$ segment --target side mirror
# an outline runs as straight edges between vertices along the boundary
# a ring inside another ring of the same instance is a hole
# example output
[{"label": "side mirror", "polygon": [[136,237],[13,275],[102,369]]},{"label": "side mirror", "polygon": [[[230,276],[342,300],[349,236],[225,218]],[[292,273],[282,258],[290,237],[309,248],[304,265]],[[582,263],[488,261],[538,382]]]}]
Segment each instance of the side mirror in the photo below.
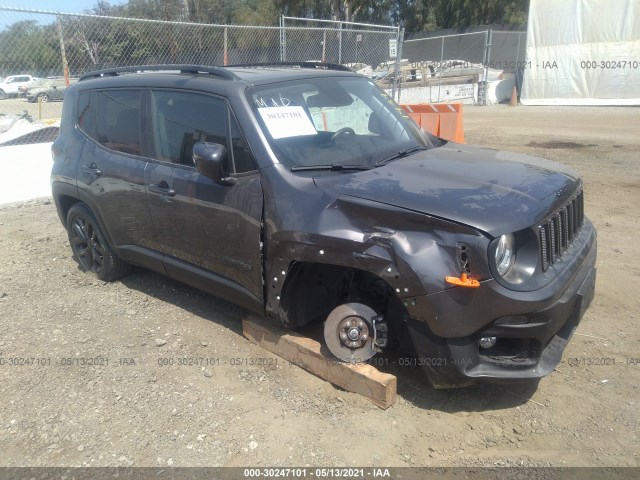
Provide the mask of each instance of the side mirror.
[{"label": "side mirror", "polygon": [[197,171],[206,176],[215,182],[222,185],[233,185],[237,183],[237,179],[230,177],[225,177],[223,170],[223,162],[227,156],[227,152],[226,147],[220,144],[205,142],[196,142],[193,147],[193,153],[192,157]]}]

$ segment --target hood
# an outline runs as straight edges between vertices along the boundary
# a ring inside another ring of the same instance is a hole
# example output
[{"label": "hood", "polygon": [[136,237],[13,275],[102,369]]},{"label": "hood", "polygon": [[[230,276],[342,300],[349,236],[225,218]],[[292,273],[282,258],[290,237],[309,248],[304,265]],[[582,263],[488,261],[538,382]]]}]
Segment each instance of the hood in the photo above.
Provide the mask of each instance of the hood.
[{"label": "hood", "polygon": [[456,144],[448,144],[441,147],[415,153],[407,157],[398,159],[378,168],[354,173],[341,173],[315,177],[314,182],[320,188],[334,195],[343,195],[366,199],[407,209],[464,224],[495,236],[520,230],[538,223],[572,196],[582,183],[577,174],[565,166],[531,156]]}]

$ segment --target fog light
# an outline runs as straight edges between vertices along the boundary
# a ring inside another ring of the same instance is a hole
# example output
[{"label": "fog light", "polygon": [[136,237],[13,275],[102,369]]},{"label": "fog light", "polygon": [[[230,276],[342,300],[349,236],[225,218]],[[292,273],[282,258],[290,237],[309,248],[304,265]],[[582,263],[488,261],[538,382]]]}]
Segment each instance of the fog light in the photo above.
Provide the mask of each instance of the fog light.
[{"label": "fog light", "polygon": [[481,348],[486,349],[493,347],[496,343],[497,339],[496,337],[482,337],[480,340],[479,344]]}]

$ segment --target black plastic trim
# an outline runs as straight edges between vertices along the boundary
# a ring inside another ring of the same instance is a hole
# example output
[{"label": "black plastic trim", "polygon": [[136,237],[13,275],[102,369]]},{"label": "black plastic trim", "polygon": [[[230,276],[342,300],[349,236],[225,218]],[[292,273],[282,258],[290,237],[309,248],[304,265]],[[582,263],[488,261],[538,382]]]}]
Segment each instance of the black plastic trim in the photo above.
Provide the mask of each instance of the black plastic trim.
[{"label": "black plastic trim", "polygon": [[143,247],[132,245],[124,245],[116,248],[118,256],[128,263],[155,271],[162,274],[166,275],[163,262],[163,254],[154,250]]},{"label": "black plastic trim", "polygon": [[52,185],[52,194],[58,215],[64,227],[66,228],[67,220],[64,216],[62,206],[60,203],[60,197],[65,196],[69,197],[74,198],[79,201],[79,197],[78,190],[77,186],[72,184],[60,181],[53,181],[51,185]]},{"label": "black plastic trim", "polygon": [[172,278],[228,301],[259,315],[265,315],[264,303],[248,290],[238,284],[227,278],[208,271],[171,257],[165,256],[163,263],[168,276]]}]

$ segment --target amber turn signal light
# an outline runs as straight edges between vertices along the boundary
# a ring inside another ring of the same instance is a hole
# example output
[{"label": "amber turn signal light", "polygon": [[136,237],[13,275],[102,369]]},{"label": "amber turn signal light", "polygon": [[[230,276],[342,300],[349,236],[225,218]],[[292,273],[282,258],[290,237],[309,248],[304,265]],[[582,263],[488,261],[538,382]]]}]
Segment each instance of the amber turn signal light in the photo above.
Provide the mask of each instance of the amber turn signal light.
[{"label": "amber turn signal light", "polygon": [[448,276],[445,277],[445,281],[453,285],[469,288],[477,288],[481,285],[479,281],[469,277],[466,273],[462,273],[460,277],[456,277]]}]

